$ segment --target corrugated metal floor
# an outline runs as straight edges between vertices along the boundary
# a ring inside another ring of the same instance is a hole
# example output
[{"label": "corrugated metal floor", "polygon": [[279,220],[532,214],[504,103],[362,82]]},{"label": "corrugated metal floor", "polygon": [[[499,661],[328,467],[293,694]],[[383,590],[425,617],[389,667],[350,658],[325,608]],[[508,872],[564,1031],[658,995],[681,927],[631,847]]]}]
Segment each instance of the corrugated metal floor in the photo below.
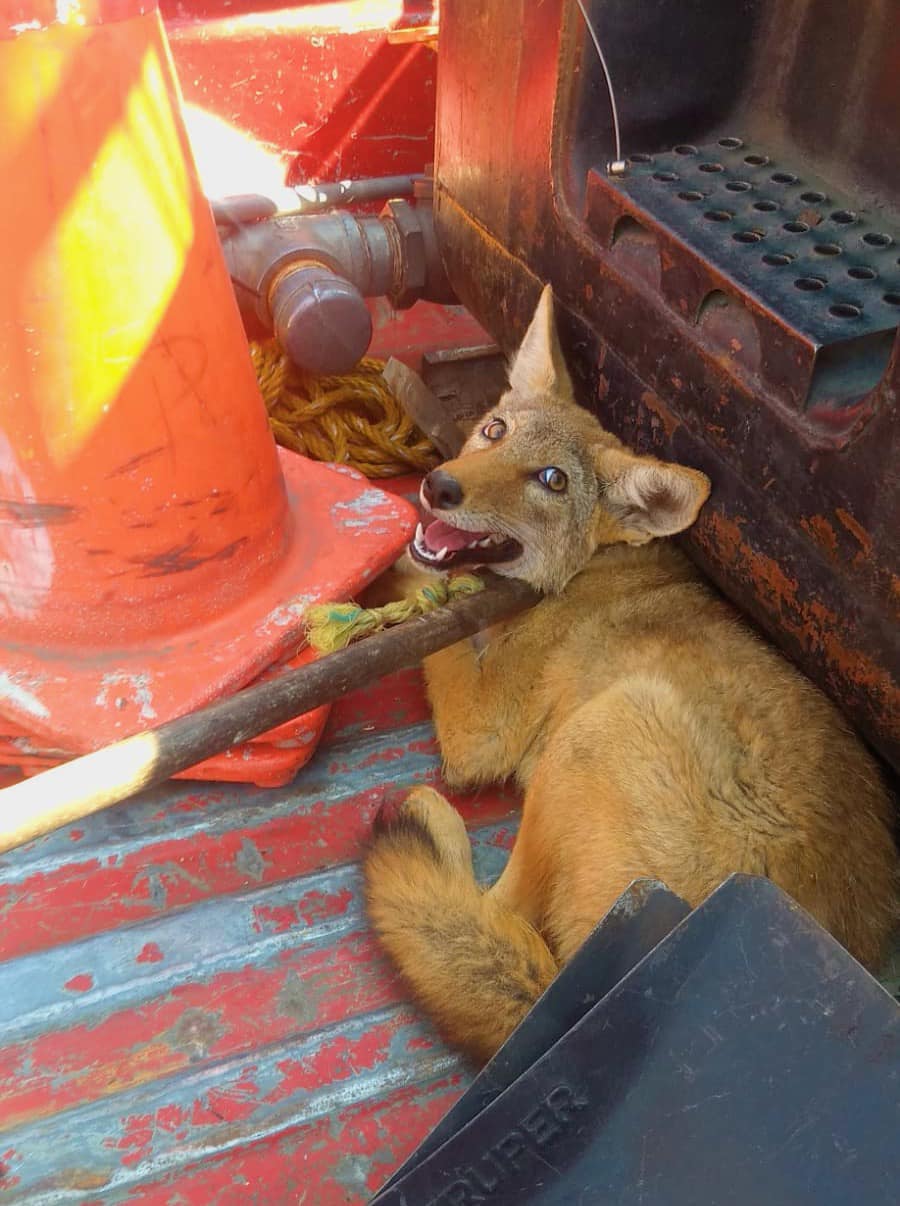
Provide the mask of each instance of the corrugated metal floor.
[{"label": "corrugated metal floor", "polygon": [[[403,673],[336,705],[320,752],[290,787],[274,790],[189,784],[162,788],[1,858],[2,958],[0,965],[0,1201],[39,1203],[304,1203],[313,1206],[364,1202],[458,1096],[467,1080],[464,1068],[408,1006],[366,929],[356,863],[376,810],[387,794],[438,777],[438,757],[418,673]],[[457,801],[474,830],[480,873],[494,877],[506,856],[515,826],[514,800],[500,791]]]}]

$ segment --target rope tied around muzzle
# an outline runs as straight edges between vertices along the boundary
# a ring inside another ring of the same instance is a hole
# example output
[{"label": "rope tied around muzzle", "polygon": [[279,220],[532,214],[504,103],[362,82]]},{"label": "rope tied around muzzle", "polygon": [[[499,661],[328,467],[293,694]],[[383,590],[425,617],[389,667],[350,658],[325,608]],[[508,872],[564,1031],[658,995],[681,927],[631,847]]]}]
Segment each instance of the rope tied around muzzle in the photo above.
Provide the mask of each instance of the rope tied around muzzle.
[{"label": "rope tied around muzzle", "polygon": [[[434,467],[439,458],[432,444],[413,423],[382,376],[383,362],[370,358],[363,359],[351,373],[338,376],[314,376],[295,367],[275,342],[250,344],[251,357],[276,443],[317,460],[347,464],[371,478],[392,477],[412,470],[425,471]],[[307,641],[318,653],[331,653],[369,635],[439,609],[451,601],[483,591],[485,583],[475,575],[460,575],[447,579],[436,578],[407,597],[376,608],[364,608],[352,602],[322,604],[310,608],[307,614]]]},{"label": "rope tied around muzzle", "polygon": [[320,653],[329,653],[345,647],[355,640],[434,611],[455,599],[476,594],[485,589],[484,581],[473,575],[460,575],[447,580],[437,580],[416,590],[412,595],[377,608],[363,608],[353,603],[339,603],[318,605],[310,608],[307,614],[307,638],[310,646]]}]

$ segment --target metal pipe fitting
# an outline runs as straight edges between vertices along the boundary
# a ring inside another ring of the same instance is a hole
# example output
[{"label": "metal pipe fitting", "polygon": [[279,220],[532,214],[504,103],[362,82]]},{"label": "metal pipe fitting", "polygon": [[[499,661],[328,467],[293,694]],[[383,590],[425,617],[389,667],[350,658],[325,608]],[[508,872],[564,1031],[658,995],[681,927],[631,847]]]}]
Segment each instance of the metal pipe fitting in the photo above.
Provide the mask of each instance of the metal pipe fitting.
[{"label": "metal pipe fitting", "polygon": [[348,371],[364,355],[372,336],[371,316],[358,288],[325,265],[299,261],[290,264],[274,278],[268,292],[268,302],[274,332],[279,343],[294,363],[313,373],[326,374]]},{"label": "metal pipe fitting", "polygon": [[273,196],[261,194],[234,195],[221,198],[211,198],[210,203],[217,226],[234,227],[272,217],[279,213],[283,216],[315,213],[378,201],[430,194],[432,178],[423,174],[407,174],[288,186],[280,191],[280,201]]},{"label": "metal pipe fitting", "polygon": [[220,226],[220,239],[246,325],[273,332],[295,365],[317,373],[348,372],[366,352],[372,335],[371,319],[364,297],[388,296],[396,308],[407,308],[419,299],[446,302],[455,301],[439,256],[430,199],[421,195],[415,204],[402,200],[390,200],[378,217],[353,215],[339,211],[313,215],[277,215],[248,223]]}]

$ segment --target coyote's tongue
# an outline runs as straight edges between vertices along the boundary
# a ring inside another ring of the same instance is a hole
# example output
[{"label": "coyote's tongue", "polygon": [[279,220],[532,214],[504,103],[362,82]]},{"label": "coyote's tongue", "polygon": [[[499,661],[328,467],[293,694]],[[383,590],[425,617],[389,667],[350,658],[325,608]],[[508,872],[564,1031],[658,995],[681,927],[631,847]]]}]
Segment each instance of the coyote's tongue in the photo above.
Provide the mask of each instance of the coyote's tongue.
[{"label": "coyote's tongue", "polygon": [[487,534],[461,530],[439,520],[434,520],[424,530],[424,543],[431,552],[439,552],[445,548],[451,552],[466,548],[483,538]]}]

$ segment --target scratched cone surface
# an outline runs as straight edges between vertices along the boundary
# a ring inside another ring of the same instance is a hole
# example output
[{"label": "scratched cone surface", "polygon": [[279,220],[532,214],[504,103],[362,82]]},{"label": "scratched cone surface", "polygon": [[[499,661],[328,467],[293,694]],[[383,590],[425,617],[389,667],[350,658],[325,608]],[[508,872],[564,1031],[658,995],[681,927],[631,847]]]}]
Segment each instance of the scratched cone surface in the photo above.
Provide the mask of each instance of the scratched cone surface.
[{"label": "scratched cone surface", "polygon": [[[161,788],[3,856],[0,869],[0,1150],[2,1202],[208,1206],[362,1206],[445,1113],[468,1083],[468,1071],[410,1004],[367,927],[357,860],[380,802],[416,782],[439,783],[439,757],[418,673],[409,670],[336,703],[318,753],[289,788],[262,791],[243,786]],[[518,821],[516,801],[500,790],[484,789],[475,797],[455,797],[473,834],[477,873],[492,880],[501,870]]]},{"label": "scratched cone surface", "polygon": [[394,559],[409,533],[411,509],[363,482],[275,448],[208,204],[202,195],[186,139],[167,43],[156,9],[140,0],[93,0],[50,10],[21,1],[0,6],[0,170],[11,186],[0,190],[0,571],[0,737],[39,757],[83,752],[200,706],[250,681],[301,644],[304,607],[312,600],[347,597]]}]

